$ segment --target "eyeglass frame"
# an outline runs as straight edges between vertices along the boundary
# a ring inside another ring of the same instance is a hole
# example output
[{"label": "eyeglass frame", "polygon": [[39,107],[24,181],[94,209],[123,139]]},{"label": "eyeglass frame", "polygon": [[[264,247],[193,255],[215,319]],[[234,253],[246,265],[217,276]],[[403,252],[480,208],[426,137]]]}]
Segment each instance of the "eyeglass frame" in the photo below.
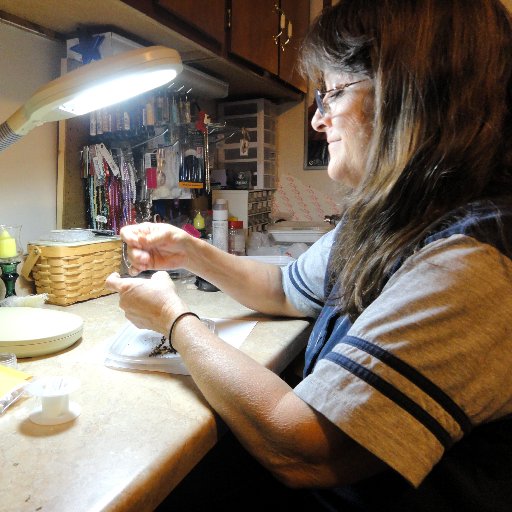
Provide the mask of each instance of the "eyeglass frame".
[{"label": "eyeglass frame", "polygon": [[321,115],[324,116],[328,113],[330,114],[330,109],[326,108],[324,102],[326,95],[335,91],[343,91],[347,88],[358,83],[360,83],[369,79],[366,78],[353,82],[341,85],[342,86],[335,87],[326,91],[322,92],[318,89],[314,89],[314,95],[316,103],[317,108]]}]

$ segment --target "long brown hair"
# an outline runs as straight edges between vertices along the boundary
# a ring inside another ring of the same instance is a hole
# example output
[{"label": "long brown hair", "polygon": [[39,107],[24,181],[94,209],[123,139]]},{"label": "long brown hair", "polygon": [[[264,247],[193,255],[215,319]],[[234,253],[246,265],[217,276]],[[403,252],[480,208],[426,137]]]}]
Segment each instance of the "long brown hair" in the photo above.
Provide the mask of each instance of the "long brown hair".
[{"label": "long brown hair", "polygon": [[379,295],[394,265],[414,251],[435,222],[452,209],[483,197],[512,192],[512,24],[510,16],[499,0],[341,0],[336,6],[325,10],[314,23],[302,47],[302,70],[312,79],[321,79],[324,69],[365,75],[373,79],[375,99],[374,127],[366,170],[361,184],[350,192],[343,215],[343,226],[334,246],[329,271],[332,282],[339,282],[339,309],[353,320]]}]

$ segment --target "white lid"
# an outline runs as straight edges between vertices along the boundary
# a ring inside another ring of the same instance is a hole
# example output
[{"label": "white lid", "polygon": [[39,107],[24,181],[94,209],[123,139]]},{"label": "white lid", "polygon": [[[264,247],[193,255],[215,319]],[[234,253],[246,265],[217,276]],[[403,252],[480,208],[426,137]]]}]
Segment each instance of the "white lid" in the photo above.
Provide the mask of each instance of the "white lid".
[{"label": "white lid", "polygon": [[223,209],[224,205],[225,206],[227,207],[227,200],[223,198],[217,198],[214,203],[213,207],[215,210],[216,206],[221,207],[218,209]]},{"label": "white lid", "polygon": [[[164,353],[157,355],[151,355],[156,347],[160,345],[162,341],[162,335],[154,331],[145,329],[139,329],[128,321],[114,337],[105,360],[105,365],[112,368],[119,369],[119,368],[136,369],[146,371],[158,371],[168,373],[189,375],[189,372],[178,353]],[[201,320],[212,332],[216,332],[216,326],[213,320],[202,318]]]}]

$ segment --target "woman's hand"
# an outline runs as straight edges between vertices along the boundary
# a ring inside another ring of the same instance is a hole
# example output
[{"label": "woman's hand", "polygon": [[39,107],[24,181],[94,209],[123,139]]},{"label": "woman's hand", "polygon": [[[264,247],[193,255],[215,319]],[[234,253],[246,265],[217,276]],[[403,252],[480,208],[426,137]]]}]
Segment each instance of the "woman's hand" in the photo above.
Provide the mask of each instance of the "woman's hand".
[{"label": "woman's hand", "polygon": [[191,248],[196,239],[181,229],[166,223],[143,223],[139,224],[126,226],[121,229],[120,236],[127,246],[127,255],[130,265],[128,272],[133,276],[149,269],[168,269],[185,268],[188,257],[187,253]]},{"label": "woman's hand", "polygon": [[126,318],[138,327],[155,331],[167,336],[173,320],[180,314],[190,310],[187,306],[177,295],[175,286],[167,272],[156,272],[150,279],[138,278],[120,278],[118,273],[111,274],[106,281],[106,288],[119,293],[119,306],[124,310]]}]

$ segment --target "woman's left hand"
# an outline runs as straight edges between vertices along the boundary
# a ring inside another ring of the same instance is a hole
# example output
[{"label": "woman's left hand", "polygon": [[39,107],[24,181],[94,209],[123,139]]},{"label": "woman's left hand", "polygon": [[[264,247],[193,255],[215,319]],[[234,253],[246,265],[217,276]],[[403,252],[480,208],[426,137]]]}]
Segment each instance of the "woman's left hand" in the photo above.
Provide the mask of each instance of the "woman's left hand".
[{"label": "woman's left hand", "polygon": [[151,279],[139,278],[121,278],[118,273],[111,274],[106,281],[106,288],[119,293],[119,306],[124,310],[126,318],[139,328],[148,329],[168,335],[170,326],[174,318],[189,309],[186,305],[177,295],[175,286],[167,272],[161,271],[153,274]]}]

